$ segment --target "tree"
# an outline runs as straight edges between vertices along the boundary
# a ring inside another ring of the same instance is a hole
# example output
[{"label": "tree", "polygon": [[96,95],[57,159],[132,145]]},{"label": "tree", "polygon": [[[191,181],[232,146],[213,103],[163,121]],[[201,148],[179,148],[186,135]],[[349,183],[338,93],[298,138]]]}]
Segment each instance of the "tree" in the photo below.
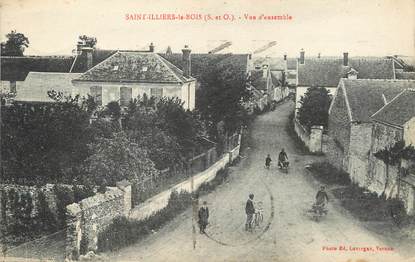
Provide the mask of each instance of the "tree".
[{"label": "tree", "polygon": [[203,67],[206,67],[200,78],[201,83],[201,87],[197,93],[197,109],[200,113],[202,118],[206,123],[210,137],[215,141],[219,141],[217,126],[220,122],[224,123],[225,132],[232,133],[236,131],[241,125],[245,124],[247,113],[243,103],[249,100],[251,95],[247,87],[247,77],[245,73],[231,65],[227,66],[218,66],[219,61],[213,60]]},{"label": "tree", "polygon": [[115,185],[115,183],[121,180],[126,179],[133,182],[138,182],[147,177],[151,177],[159,172],[155,168],[154,164],[148,157],[146,150],[140,148],[138,144],[132,141],[128,137],[124,132],[115,133],[113,138],[99,138],[96,142],[89,145],[92,154],[85,160],[86,170],[95,183],[98,184]]},{"label": "tree", "polygon": [[88,104],[78,102],[78,97],[54,103],[36,104],[22,104],[16,103],[9,107],[1,107],[1,129],[2,177],[15,179],[19,178],[29,183],[40,182],[54,182],[57,178],[60,182],[71,181],[74,177],[83,175],[80,169],[80,164],[88,155],[87,145],[95,139],[94,131],[89,124],[90,114]]},{"label": "tree", "polygon": [[331,98],[327,89],[320,87],[312,87],[307,90],[304,96],[302,96],[300,101],[301,107],[298,112],[298,118],[301,124],[310,129],[313,125],[321,125],[327,128],[328,120],[328,112],[331,102]]},{"label": "tree", "polygon": [[24,34],[16,32],[17,31],[13,30],[11,32],[6,35],[7,39],[7,41],[1,45],[1,55],[4,56],[23,56],[24,51],[29,45],[29,41],[27,37]]},{"label": "tree", "polygon": [[145,97],[136,99],[129,105],[125,117],[124,128],[130,138],[134,140],[139,146],[146,149],[150,158],[155,164],[158,169],[164,169],[182,162],[197,146],[197,137],[205,134],[205,128],[197,113],[184,110],[182,103],[178,98],[163,98],[157,101],[153,98],[149,98]]},{"label": "tree", "polygon": [[82,36],[79,36],[78,46],[87,47],[95,48],[95,47],[97,43],[97,39],[94,37],[89,36],[85,35],[80,35]]}]

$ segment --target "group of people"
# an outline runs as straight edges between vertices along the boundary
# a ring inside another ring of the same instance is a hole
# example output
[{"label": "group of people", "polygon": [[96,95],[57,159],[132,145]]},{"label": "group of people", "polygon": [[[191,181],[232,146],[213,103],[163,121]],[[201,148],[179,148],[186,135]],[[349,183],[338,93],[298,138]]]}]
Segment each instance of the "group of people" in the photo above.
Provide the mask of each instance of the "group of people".
[{"label": "group of people", "polygon": [[[278,167],[280,168],[284,168],[288,167],[289,163],[287,154],[283,148],[279,154],[278,157]],[[268,170],[269,169],[271,164],[272,160],[270,156],[270,154],[268,154],[265,160],[265,166]]]},{"label": "group of people", "polygon": [[[254,200],[254,194],[250,193],[245,206],[246,219],[245,228],[246,231],[252,231],[252,224],[256,210],[254,206],[253,198]],[[205,233],[206,228],[209,223],[208,221],[209,217],[209,210],[207,206],[207,202],[204,200],[202,207],[199,208],[198,215],[198,222],[201,235]],[[320,207],[324,207],[328,203],[329,199],[324,186],[321,186],[320,190],[317,192],[315,205]],[[278,166],[281,168],[288,166],[288,157],[284,149],[282,149],[278,157]],[[269,154],[268,154],[265,160],[265,166],[269,169],[272,160]]]}]

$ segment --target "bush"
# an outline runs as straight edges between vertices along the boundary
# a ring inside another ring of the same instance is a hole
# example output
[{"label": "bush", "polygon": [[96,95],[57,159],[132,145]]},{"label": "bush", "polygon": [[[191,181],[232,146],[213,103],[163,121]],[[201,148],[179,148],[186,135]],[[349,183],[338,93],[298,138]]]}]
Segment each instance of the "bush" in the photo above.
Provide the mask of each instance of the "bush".
[{"label": "bush", "polygon": [[138,221],[131,221],[124,217],[123,216],[115,218],[108,228],[101,232],[98,236],[98,250],[101,252],[109,250],[110,252],[132,244],[153,231],[159,229],[171,219],[178,214],[186,209],[192,202],[191,194],[187,192],[183,191],[179,193],[172,192],[167,206],[163,209],[155,213],[155,214],[144,220]]},{"label": "bush", "polygon": [[328,184],[348,185],[352,184],[348,173],[336,168],[329,163],[327,162],[316,162],[318,163],[313,163],[309,169],[312,173],[315,178],[321,182]]},{"label": "bush", "polygon": [[229,175],[228,169],[227,168],[225,169],[220,169],[217,173],[214,179],[213,179],[209,182],[204,183],[201,185],[200,186],[198,190],[198,193],[202,194],[206,194],[211,192],[219,185],[226,181]]},{"label": "bush", "polygon": [[404,205],[401,200],[393,198],[386,199],[385,195],[378,195],[374,192],[370,192],[354,183],[345,188],[340,188],[333,190],[333,193],[340,199],[343,206],[361,220],[364,221],[392,221],[399,226],[403,223],[408,221]]}]

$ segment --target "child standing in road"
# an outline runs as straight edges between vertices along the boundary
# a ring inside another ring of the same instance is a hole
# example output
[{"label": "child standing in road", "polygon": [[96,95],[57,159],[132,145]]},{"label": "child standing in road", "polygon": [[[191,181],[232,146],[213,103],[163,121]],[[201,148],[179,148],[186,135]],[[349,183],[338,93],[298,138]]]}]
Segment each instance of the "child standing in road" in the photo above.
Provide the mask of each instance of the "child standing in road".
[{"label": "child standing in road", "polygon": [[269,154],[268,154],[265,160],[265,166],[268,170],[270,167],[271,161],[272,161]]}]

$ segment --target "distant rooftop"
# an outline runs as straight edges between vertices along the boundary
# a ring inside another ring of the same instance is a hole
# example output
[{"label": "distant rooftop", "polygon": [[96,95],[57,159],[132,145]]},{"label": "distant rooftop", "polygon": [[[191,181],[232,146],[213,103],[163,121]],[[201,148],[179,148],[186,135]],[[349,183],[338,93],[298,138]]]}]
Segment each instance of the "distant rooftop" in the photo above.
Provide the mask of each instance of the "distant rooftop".
[{"label": "distant rooftop", "polygon": [[348,66],[343,66],[343,58],[306,58],[304,64],[298,64],[298,86],[334,87],[338,85],[340,78],[345,78],[352,67],[354,69],[358,72],[357,78],[362,79],[394,79],[395,75],[392,59],[380,58],[354,58],[352,57],[348,59]]}]

